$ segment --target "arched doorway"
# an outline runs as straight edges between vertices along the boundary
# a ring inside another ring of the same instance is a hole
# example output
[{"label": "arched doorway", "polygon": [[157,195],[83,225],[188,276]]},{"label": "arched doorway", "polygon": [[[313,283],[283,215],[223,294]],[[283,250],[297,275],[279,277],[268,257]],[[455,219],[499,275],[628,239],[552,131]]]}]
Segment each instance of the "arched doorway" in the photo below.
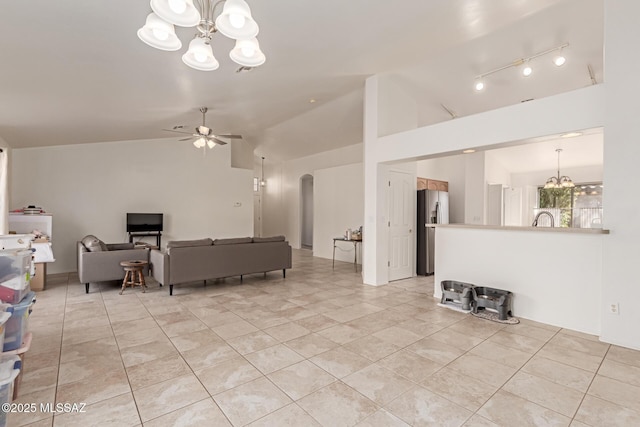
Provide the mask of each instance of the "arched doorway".
[{"label": "arched doorway", "polygon": [[300,244],[303,249],[313,249],[313,175],[305,174],[300,179],[300,195],[301,215],[300,222],[301,226],[300,237]]}]

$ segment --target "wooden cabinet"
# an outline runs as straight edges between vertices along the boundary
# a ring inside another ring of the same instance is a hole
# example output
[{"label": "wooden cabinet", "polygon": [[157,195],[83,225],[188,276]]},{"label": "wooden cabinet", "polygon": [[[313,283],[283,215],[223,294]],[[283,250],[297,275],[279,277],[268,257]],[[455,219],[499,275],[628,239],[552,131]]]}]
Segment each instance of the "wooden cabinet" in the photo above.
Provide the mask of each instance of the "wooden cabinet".
[{"label": "wooden cabinet", "polygon": [[423,178],[417,177],[417,190],[430,190],[443,191],[448,192],[448,182],[430,179]]}]

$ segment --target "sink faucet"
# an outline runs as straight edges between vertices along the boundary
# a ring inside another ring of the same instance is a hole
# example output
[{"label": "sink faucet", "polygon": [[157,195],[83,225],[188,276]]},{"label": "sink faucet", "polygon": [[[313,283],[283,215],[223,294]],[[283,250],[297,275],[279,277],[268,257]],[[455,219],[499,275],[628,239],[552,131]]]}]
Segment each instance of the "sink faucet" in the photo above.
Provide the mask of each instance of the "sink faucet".
[{"label": "sink faucet", "polygon": [[545,214],[549,216],[551,225],[549,226],[554,227],[554,218],[552,214],[550,212],[546,211],[540,211],[535,217],[533,222],[532,225],[533,227],[537,227],[538,225],[538,220],[541,215]]}]

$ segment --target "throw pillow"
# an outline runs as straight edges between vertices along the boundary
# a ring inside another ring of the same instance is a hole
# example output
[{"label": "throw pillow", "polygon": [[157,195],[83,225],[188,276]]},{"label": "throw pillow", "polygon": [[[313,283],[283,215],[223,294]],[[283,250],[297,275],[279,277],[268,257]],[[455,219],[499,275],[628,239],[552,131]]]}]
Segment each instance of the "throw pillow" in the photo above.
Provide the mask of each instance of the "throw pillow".
[{"label": "throw pillow", "polygon": [[84,246],[91,252],[95,252],[108,251],[106,244],[93,235],[87,235],[81,241]]}]

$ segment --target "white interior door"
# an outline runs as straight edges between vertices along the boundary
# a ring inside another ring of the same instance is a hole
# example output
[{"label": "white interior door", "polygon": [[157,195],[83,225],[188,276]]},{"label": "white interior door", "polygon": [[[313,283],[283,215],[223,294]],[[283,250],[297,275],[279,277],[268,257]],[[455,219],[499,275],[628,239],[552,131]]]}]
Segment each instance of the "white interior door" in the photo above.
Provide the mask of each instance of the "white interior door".
[{"label": "white interior door", "polygon": [[389,228],[389,281],[412,277],[414,270],[414,248],[415,244],[414,239],[415,205],[416,201],[415,184],[415,177],[407,173],[391,171],[389,175],[389,190],[388,194],[389,220],[388,224]]}]

